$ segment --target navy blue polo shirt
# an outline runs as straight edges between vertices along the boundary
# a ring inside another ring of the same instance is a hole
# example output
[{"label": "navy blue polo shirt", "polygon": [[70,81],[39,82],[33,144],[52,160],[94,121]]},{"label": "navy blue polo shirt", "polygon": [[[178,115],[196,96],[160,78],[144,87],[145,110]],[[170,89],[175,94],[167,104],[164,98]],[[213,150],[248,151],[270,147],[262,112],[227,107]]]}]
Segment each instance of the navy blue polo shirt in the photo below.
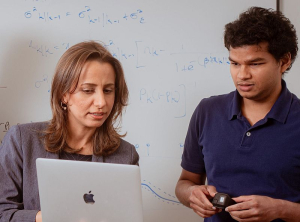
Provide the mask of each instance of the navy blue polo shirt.
[{"label": "navy blue polo shirt", "polygon": [[[207,173],[208,184],[215,186],[218,192],[226,193],[233,197],[237,197],[243,195],[262,195],[274,198],[283,199],[300,203],[300,100],[286,88],[286,84],[282,79],[282,90],[279,97],[266,117],[251,126],[245,117],[242,115],[240,107],[241,97],[237,91],[224,95],[210,97],[202,100],[193,113],[186,138],[185,143],[181,166],[187,171],[195,173]],[[227,212],[223,212],[206,219],[204,221],[234,221]]]}]

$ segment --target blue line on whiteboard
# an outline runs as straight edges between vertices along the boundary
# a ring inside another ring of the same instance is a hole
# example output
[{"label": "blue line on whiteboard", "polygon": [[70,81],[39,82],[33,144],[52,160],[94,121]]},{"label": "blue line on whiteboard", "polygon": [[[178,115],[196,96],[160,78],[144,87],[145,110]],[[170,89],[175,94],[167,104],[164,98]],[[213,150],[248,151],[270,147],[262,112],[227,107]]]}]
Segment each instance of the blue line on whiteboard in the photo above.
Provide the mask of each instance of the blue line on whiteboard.
[{"label": "blue line on whiteboard", "polygon": [[165,198],[156,193],[150,186],[144,183],[141,183],[141,185],[146,187],[155,195],[161,199],[166,200],[166,201],[178,204],[182,204],[178,201],[176,201],[169,199]]}]

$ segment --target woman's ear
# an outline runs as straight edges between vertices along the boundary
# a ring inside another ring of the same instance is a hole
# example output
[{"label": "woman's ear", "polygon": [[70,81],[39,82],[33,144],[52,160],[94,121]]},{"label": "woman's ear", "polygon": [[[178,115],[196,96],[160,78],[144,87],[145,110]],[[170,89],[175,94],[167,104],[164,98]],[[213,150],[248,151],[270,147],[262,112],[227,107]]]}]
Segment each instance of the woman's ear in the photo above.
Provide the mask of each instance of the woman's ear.
[{"label": "woman's ear", "polygon": [[280,59],[281,65],[281,73],[284,73],[290,66],[292,61],[291,60],[291,55],[292,54],[289,53],[285,54],[283,58]]},{"label": "woman's ear", "polygon": [[70,95],[71,94],[67,93],[65,94],[64,94],[61,102],[65,104],[68,104]]}]

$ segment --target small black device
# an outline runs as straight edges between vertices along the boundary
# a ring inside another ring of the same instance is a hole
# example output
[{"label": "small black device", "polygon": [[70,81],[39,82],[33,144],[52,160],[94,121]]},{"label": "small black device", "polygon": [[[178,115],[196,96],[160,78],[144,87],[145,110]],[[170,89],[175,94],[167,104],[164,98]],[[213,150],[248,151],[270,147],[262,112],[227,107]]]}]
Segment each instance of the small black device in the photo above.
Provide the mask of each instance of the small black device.
[{"label": "small black device", "polygon": [[217,193],[211,201],[214,207],[221,209],[225,209],[227,207],[231,205],[236,204],[236,203],[228,194],[222,193]]}]

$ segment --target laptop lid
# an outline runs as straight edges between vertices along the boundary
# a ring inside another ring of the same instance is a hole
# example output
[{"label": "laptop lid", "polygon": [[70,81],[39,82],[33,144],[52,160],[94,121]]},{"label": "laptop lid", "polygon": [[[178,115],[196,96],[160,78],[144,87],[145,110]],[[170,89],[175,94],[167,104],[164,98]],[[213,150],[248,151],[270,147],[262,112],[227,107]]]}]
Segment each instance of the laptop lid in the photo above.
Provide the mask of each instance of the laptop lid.
[{"label": "laptop lid", "polygon": [[92,162],[61,160],[38,158],[36,162],[40,200],[43,222],[63,221],[68,222],[139,222],[143,221],[141,184],[140,171],[139,167],[135,165],[116,164]]}]

